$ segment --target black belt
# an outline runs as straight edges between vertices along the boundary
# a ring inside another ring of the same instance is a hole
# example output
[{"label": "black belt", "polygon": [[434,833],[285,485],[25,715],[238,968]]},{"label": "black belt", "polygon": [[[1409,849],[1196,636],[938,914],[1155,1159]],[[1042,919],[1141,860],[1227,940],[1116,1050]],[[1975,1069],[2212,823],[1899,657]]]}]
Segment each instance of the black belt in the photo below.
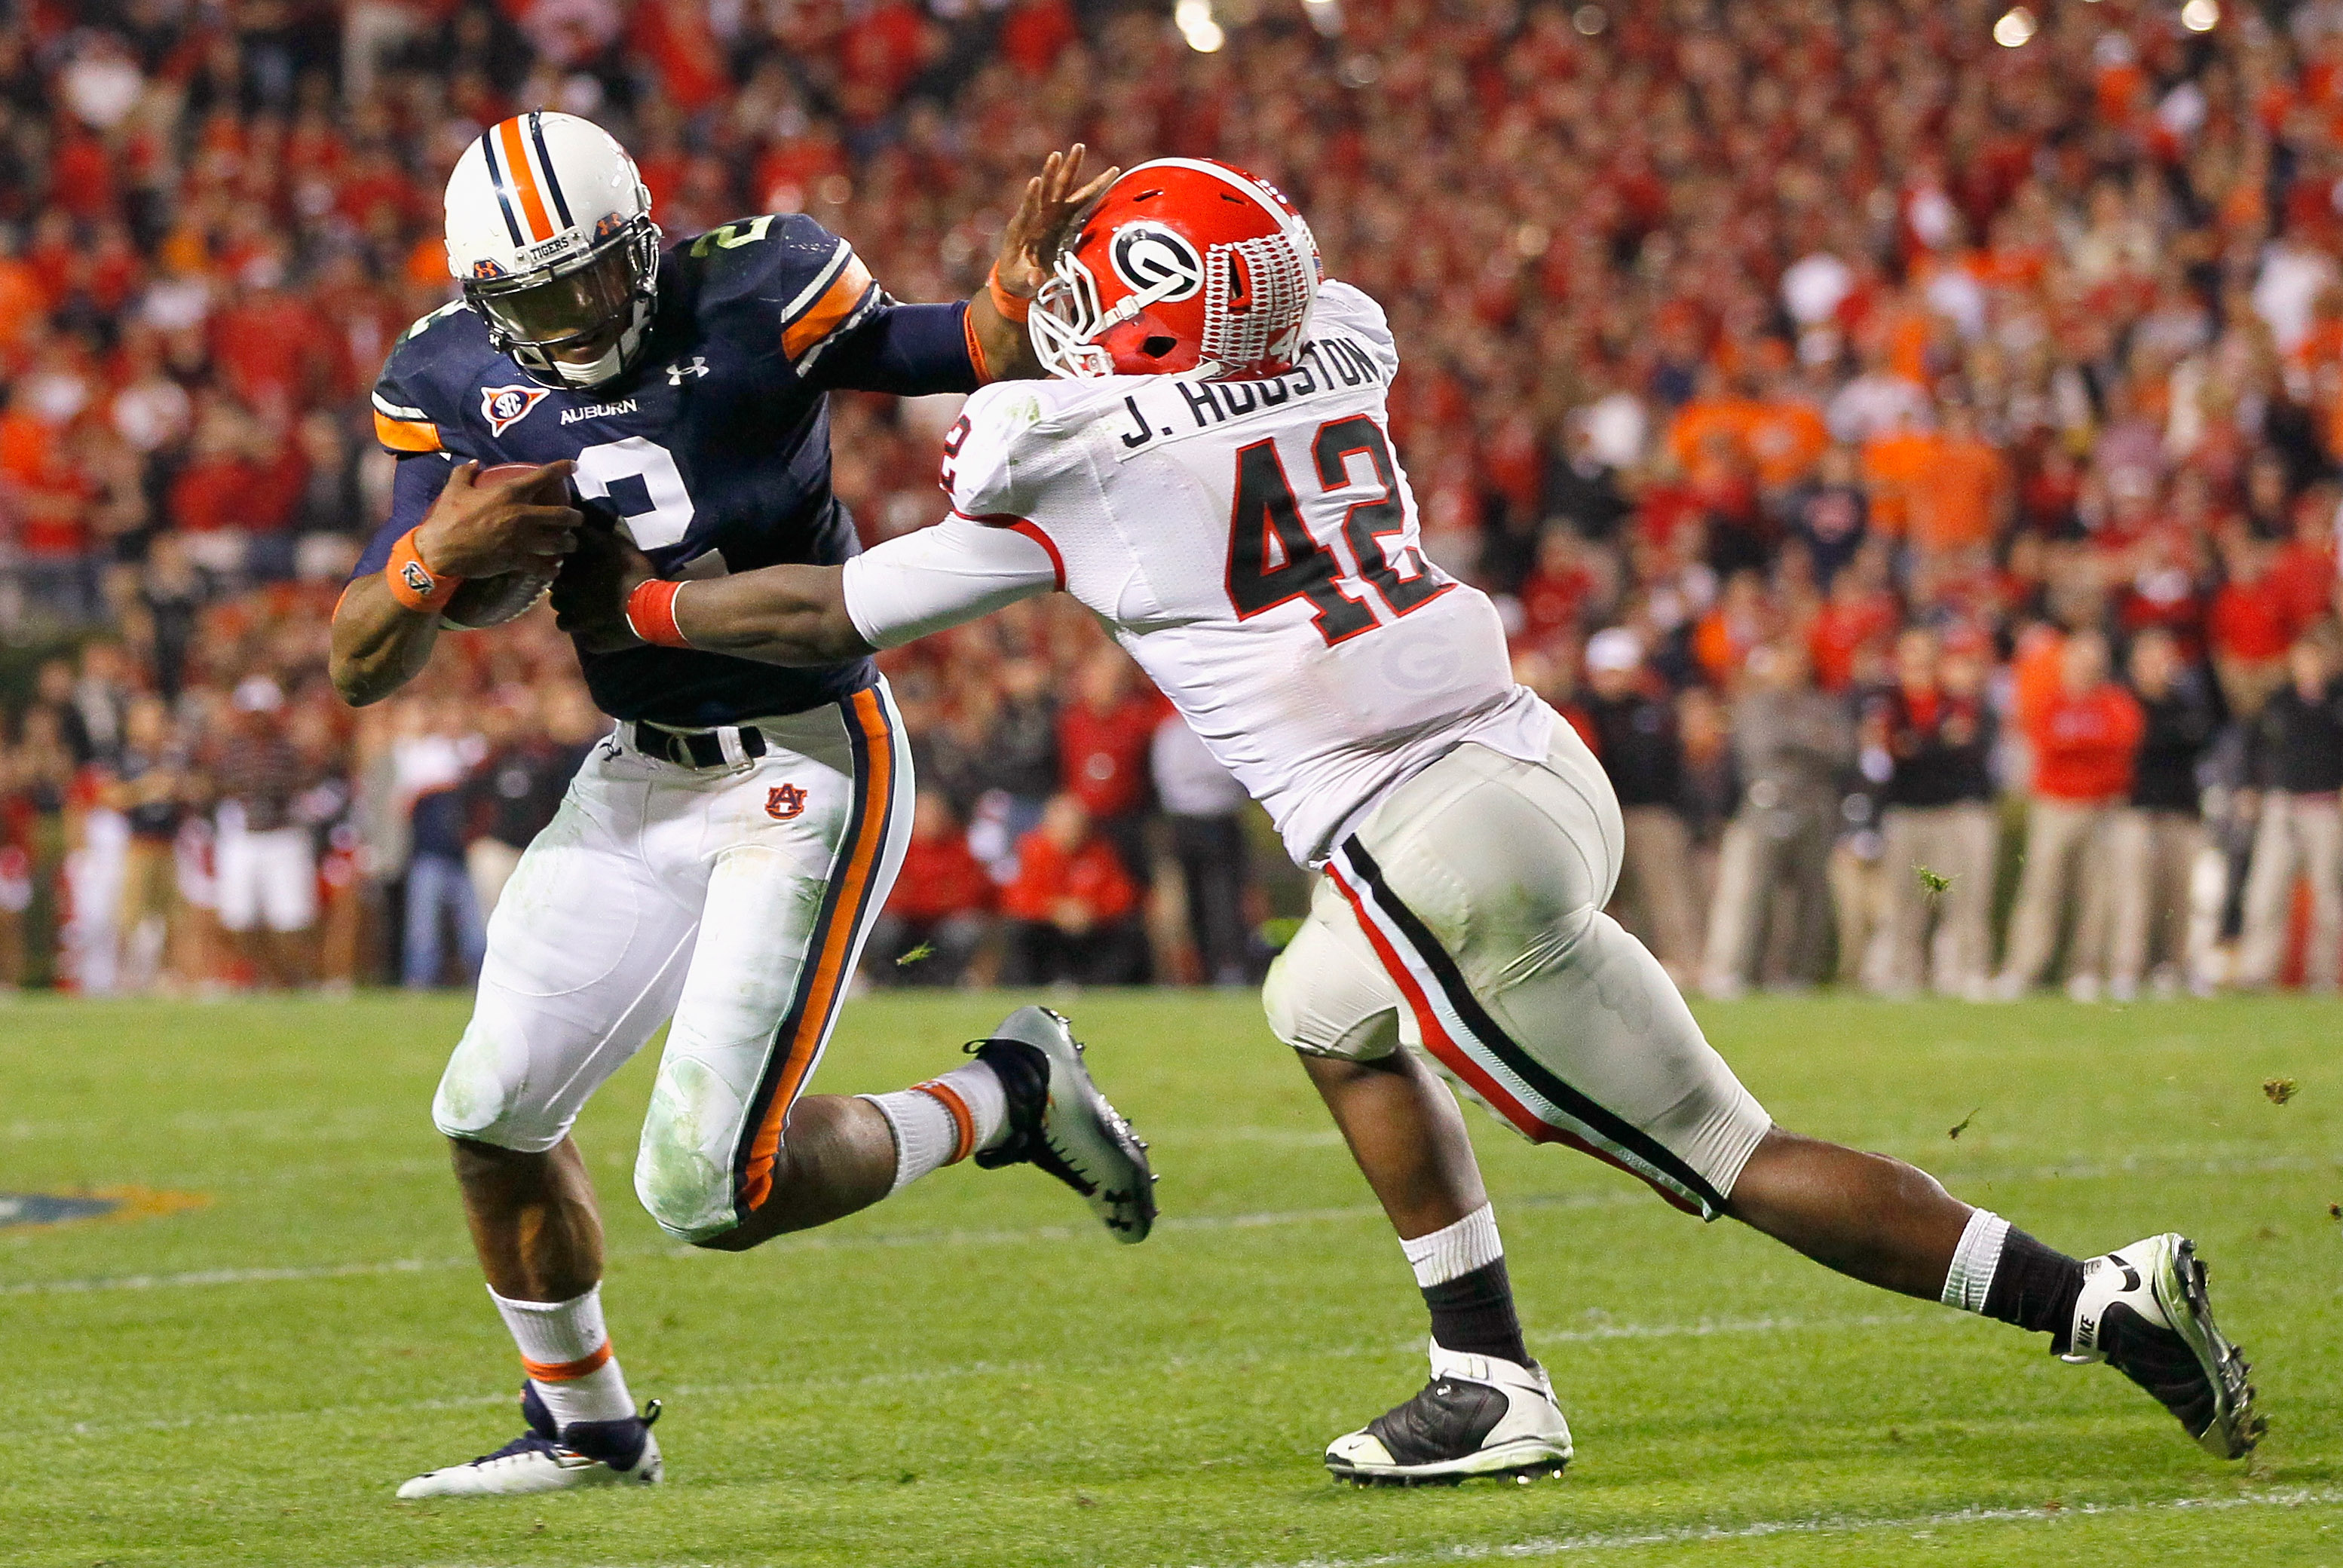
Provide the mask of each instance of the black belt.
[{"label": "black belt", "polygon": [[[663,729],[639,721],[630,726],[633,747],[647,756],[692,769],[709,769],[734,765],[734,759],[726,756],[721,729],[679,732]],[[763,757],[769,748],[761,731],[752,726],[739,726],[736,730],[744,759]]]}]

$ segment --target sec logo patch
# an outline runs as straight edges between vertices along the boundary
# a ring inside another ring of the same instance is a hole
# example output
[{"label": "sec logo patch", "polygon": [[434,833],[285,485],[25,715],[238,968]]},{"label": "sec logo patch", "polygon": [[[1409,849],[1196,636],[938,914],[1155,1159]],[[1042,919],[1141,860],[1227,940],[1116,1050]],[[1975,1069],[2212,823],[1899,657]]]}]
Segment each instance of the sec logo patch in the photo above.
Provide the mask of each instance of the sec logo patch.
[{"label": "sec logo patch", "polygon": [[775,820],[784,821],[795,819],[802,813],[808,798],[807,791],[793,784],[786,783],[769,788],[765,808],[767,814]]},{"label": "sec logo patch", "polygon": [[483,417],[490,424],[492,437],[501,437],[507,429],[526,417],[549,395],[548,389],[518,385],[508,385],[481,388]]}]

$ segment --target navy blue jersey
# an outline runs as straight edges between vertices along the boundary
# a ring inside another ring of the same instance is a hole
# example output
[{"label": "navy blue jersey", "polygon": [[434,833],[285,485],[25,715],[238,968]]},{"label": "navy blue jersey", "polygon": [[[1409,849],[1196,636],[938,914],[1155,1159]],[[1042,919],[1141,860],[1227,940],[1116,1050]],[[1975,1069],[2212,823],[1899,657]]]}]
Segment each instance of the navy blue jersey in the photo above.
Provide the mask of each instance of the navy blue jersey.
[{"label": "navy blue jersey", "polygon": [[[391,514],[361,559],[357,576],[382,569],[397,539],[421,521],[458,459],[538,464],[573,458],[579,504],[621,524],[665,578],[703,577],[783,563],[840,564],[860,550],[850,517],[833,495],[825,391],[840,387],[909,395],[972,390],[979,382],[966,335],[965,305],[912,306],[896,303],[875,284],[848,245],[803,215],[741,219],[671,246],[660,260],[658,311],[636,370],[594,389],[549,389],[491,347],[485,323],[459,300],[415,323],[394,347],[373,394],[377,439],[398,457]],[[807,709],[840,699],[875,678],[869,660],[797,670],[697,650],[642,648],[579,657],[595,701],[614,718],[701,728]]]}]

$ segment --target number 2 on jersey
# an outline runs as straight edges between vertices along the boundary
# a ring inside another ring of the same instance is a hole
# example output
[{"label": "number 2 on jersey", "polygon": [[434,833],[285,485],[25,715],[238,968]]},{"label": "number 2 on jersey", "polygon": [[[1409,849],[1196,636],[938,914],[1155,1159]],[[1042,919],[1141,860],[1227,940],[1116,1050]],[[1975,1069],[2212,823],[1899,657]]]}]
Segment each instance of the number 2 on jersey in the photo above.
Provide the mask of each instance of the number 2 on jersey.
[{"label": "number 2 on jersey", "polygon": [[1356,577],[1346,577],[1337,556],[1312,535],[1273,438],[1258,441],[1239,449],[1226,586],[1240,619],[1248,619],[1300,597],[1314,606],[1313,625],[1330,646],[1371,629],[1379,622],[1363,595],[1345,584],[1370,584],[1395,616],[1403,616],[1454,586],[1408,548],[1412,575],[1402,576],[1383,541],[1404,531],[1406,518],[1387,440],[1373,418],[1359,414],[1322,425],[1311,443],[1321,502],[1352,487],[1351,459],[1364,456],[1380,491],[1348,507],[1339,528],[1358,567]]}]

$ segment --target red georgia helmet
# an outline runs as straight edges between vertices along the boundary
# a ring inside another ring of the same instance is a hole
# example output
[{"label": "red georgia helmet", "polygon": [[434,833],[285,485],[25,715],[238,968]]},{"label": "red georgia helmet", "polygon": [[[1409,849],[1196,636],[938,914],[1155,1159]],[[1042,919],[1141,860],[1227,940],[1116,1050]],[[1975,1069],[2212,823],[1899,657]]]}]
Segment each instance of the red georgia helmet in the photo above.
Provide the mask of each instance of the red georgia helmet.
[{"label": "red georgia helmet", "polygon": [[1139,165],[1115,181],[1059,256],[1030,314],[1029,331],[1039,360],[1055,376],[1076,378],[1198,372],[1207,379],[1252,378],[1292,369],[1303,340],[1322,266],[1315,242],[1299,212],[1276,188],[1232,166],[1210,160],[1168,158]]}]

